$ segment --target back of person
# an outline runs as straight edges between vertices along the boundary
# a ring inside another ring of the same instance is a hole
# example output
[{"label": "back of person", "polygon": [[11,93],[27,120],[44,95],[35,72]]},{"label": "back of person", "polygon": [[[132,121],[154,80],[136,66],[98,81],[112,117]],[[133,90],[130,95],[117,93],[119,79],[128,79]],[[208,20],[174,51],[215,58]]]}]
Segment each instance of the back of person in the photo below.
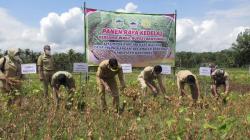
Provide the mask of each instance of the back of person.
[{"label": "back of person", "polygon": [[147,66],[147,68],[146,66],[142,72],[141,70],[140,76],[139,74],[138,78],[143,78],[145,80],[152,80],[156,79],[158,75],[157,76],[153,74],[154,69],[155,68],[151,66]]},{"label": "back of person", "polygon": [[180,71],[176,74],[177,78],[178,79],[182,82],[184,82],[187,76],[190,75],[194,75],[191,71],[187,70],[182,70]]},{"label": "back of person", "polygon": [[228,75],[227,71],[226,73],[223,69],[216,69],[211,75],[212,79],[213,79],[215,84],[218,85],[220,85],[225,84],[226,80],[227,80],[229,75]]},{"label": "back of person", "polygon": [[75,85],[72,74],[66,71],[59,71],[53,74],[51,83],[52,87],[55,87],[56,85],[61,86],[59,85],[63,85],[70,89],[70,88],[74,88],[75,86]]}]

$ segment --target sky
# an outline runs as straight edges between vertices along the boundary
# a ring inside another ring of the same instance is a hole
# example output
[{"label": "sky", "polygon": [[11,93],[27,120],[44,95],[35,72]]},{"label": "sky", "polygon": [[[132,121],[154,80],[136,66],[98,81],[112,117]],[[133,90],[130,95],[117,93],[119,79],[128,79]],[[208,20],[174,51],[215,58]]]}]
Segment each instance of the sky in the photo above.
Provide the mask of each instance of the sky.
[{"label": "sky", "polygon": [[[225,49],[229,49],[239,33],[250,27],[250,0],[85,0],[86,4],[86,7],[112,11],[150,13],[162,14],[169,13],[173,13],[177,9],[177,39],[176,50],[179,51],[206,52],[213,52]],[[0,0],[0,49],[5,50],[9,48],[28,48],[35,51],[41,51],[45,44],[50,44],[55,52],[61,52],[69,50],[71,48],[81,52],[83,51],[84,34],[83,27],[84,20],[81,8],[84,2],[83,0],[38,0]]]}]

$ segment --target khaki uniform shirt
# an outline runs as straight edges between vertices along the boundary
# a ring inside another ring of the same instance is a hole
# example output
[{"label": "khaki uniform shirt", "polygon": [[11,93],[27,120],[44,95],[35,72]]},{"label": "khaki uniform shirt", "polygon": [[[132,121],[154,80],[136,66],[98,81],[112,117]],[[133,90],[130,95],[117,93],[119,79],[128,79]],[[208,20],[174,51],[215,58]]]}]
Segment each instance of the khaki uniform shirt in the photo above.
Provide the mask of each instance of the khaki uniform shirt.
[{"label": "khaki uniform shirt", "polygon": [[38,59],[37,64],[37,65],[42,67],[44,71],[54,71],[55,69],[54,64],[54,60],[52,56],[44,55],[46,54],[41,54]]},{"label": "khaki uniform shirt", "polygon": [[154,68],[152,66],[149,66],[145,67],[143,71],[142,71],[138,77],[138,79],[142,78],[143,79],[146,81],[152,81],[156,79],[161,82],[162,80],[162,75],[161,74],[157,75],[154,75],[153,72]]},{"label": "khaki uniform shirt", "polygon": [[195,75],[191,72],[188,70],[182,70],[180,71],[176,74],[177,78],[177,83],[179,91],[180,89],[180,85],[186,83],[186,79],[188,75],[190,75],[194,76],[196,83],[197,88],[198,86],[198,81],[196,75]]},{"label": "khaki uniform shirt", "polygon": [[112,78],[116,78],[115,77],[118,73],[118,77],[121,83],[121,85],[125,85],[125,83],[123,75],[122,67],[119,65],[118,64],[118,69],[117,71],[113,71],[109,69],[109,60],[106,60],[102,61],[99,65],[96,75],[99,79],[100,78],[104,80],[107,80]]}]

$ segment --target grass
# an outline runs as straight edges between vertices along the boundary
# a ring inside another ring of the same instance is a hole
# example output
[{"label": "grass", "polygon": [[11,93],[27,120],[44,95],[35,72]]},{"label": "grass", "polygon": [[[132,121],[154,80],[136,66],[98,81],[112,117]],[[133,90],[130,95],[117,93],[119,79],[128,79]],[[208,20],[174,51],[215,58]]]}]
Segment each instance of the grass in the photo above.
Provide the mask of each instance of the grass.
[{"label": "grass", "polygon": [[[108,93],[106,99],[107,99],[109,108],[107,112],[102,112],[100,106],[100,97],[97,92],[94,73],[90,73],[89,81],[86,85],[85,81],[79,82],[80,76],[75,74],[78,89],[74,97],[74,102],[73,107],[69,110],[65,109],[67,94],[62,90],[60,107],[57,110],[52,99],[45,99],[42,94],[42,85],[35,74],[28,77],[31,79],[25,81],[22,92],[23,98],[21,106],[13,105],[7,109],[5,106],[8,96],[4,94],[0,94],[0,138],[3,139],[105,139],[150,139],[210,139],[250,139],[250,90],[247,88],[250,87],[250,75],[242,69],[229,69],[230,78],[230,82],[233,87],[226,103],[222,99],[216,100],[211,97],[209,86],[210,81],[210,77],[198,77],[200,82],[202,97],[197,105],[193,106],[190,95],[180,98],[177,89],[174,76],[170,75],[166,76],[165,84],[167,89],[167,94],[171,99],[167,99],[162,94],[155,98],[148,91],[148,95],[144,96],[140,96],[140,87],[136,79],[139,72],[137,71],[132,74],[126,74],[125,77],[128,87],[125,91],[121,93],[121,102],[126,99],[127,105],[125,110],[120,116],[112,111],[112,98]],[[85,101],[85,107],[82,111],[77,108],[80,101]]]}]

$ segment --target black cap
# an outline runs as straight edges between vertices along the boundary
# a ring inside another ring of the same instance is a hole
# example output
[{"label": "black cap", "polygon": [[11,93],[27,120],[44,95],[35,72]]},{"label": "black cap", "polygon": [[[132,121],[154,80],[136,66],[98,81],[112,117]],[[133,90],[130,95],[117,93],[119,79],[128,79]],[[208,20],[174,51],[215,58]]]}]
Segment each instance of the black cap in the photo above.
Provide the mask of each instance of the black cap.
[{"label": "black cap", "polygon": [[195,77],[192,75],[188,75],[187,78],[187,83],[192,84],[196,83],[195,82]]},{"label": "black cap", "polygon": [[162,71],[162,67],[160,65],[156,65],[155,67],[154,65],[154,71],[156,74],[160,74]]},{"label": "black cap", "polygon": [[112,58],[110,59],[109,60],[109,65],[112,67],[118,67],[118,62],[116,58]]}]

